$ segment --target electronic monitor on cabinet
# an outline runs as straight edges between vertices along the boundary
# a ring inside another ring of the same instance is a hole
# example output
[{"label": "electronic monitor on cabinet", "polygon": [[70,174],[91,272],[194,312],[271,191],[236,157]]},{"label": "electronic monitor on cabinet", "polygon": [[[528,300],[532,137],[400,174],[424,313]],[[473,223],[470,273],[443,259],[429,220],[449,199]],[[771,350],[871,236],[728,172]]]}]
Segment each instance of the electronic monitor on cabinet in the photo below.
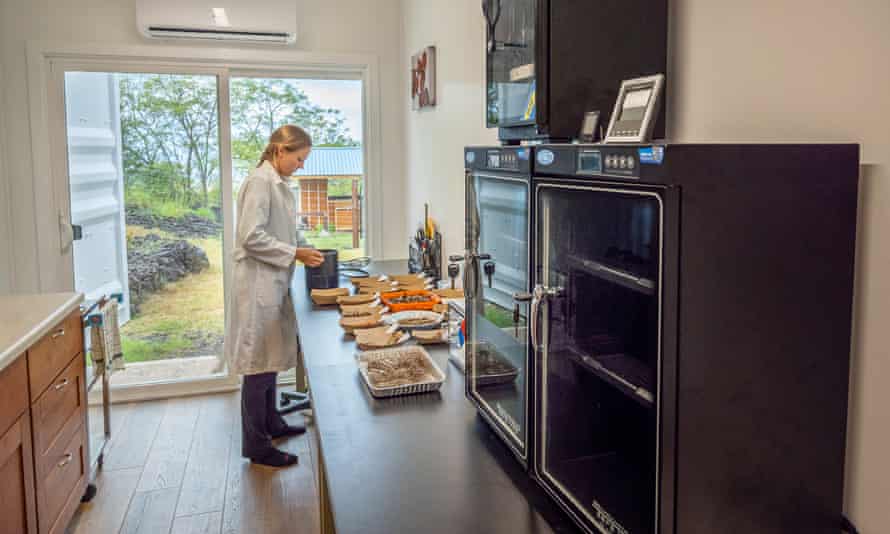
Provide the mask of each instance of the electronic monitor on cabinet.
[{"label": "electronic monitor on cabinet", "polygon": [[663,73],[654,75],[627,80],[622,82],[604,141],[608,143],[649,143],[656,116],[658,113],[665,80]]}]

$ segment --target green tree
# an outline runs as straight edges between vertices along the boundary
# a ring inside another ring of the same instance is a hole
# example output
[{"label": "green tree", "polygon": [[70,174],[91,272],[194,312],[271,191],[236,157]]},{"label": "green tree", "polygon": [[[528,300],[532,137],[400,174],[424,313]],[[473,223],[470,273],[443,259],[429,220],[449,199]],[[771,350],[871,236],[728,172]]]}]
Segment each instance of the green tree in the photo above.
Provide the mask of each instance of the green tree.
[{"label": "green tree", "polygon": [[[358,146],[359,142],[348,135],[344,117],[339,110],[321,107],[312,103],[295,80],[282,79],[236,78],[231,81],[231,104],[233,128],[233,157],[236,161],[253,162],[259,157],[271,133],[279,126],[290,123],[303,127],[312,137],[315,146]],[[248,169],[238,169],[243,172]]]},{"label": "green tree", "polygon": [[[216,78],[209,76],[150,74],[121,74],[119,78],[125,183],[128,193],[139,191],[149,199],[174,202],[187,208],[205,207],[219,200],[210,197],[210,192],[219,192],[219,166],[217,94]],[[230,94],[232,121],[232,147],[234,159],[247,167],[259,157],[271,132],[281,124],[292,123],[303,127],[312,135],[315,146],[357,146],[359,142],[349,136],[342,113],[335,109],[323,108],[312,103],[295,80],[244,78],[232,79]]]},{"label": "green tree", "polygon": [[215,78],[204,76],[162,75],[133,74],[120,76],[120,93],[124,167],[128,186],[140,185],[147,189],[149,193],[161,199],[169,198],[187,206],[205,206],[209,204],[208,192],[218,180],[219,165],[218,154],[218,131],[216,105],[216,85]]}]

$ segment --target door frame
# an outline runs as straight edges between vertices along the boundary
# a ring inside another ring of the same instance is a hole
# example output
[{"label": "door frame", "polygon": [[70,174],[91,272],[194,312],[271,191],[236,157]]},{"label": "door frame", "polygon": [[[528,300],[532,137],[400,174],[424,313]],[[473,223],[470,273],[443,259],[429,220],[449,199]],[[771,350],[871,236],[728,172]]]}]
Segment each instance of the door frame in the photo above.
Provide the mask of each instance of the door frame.
[{"label": "door frame", "polygon": [[[28,77],[33,175],[35,191],[49,191],[48,202],[34,206],[38,265],[38,286],[41,292],[74,291],[73,254],[72,240],[62,229],[62,223],[70,223],[70,201],[64,95],[64,71],[130,72],[203,75],[217,76],[218,129],[223,213],[233,214],[230,123],[229,81],[232,76],[250,75],[360,79],[363,86],[363,145],[366,188],[366,250],[374,257],[382,255],[382,188],[379,68],[378,57],[368,54],[322,54],[263,47],[246,49],[148,45],[110,46],[103,44],[72,45],[58,42],[30,41],[26,43]],[[113,388],[115,401],[130,401],[236,389],[240,379],[227,371],[226,375]],[[223,219],[224,299],[229,300],[232,271],[231,251],[234,245],[234,229],[230,214]]]}]

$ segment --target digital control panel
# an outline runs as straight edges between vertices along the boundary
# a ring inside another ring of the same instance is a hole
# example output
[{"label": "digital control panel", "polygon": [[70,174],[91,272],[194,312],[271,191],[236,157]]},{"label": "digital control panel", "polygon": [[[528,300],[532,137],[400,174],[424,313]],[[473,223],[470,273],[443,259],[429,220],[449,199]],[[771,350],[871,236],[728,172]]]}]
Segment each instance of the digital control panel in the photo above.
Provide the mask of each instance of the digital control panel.
[{"label": "digital control panel", "polygon": [[534,147],[520,146],[500,147],[492,146],[490,147],[466,147],[464,153],[465,169],[471,171],[494,171],[515,174],[530,174],[535,152]]},{"label": "digital control panel", "polygon": [[622,154],[606,155],[606,163],[605,167],[607,171],[614,170],[626,170],[631,171],[637,167],[637,161],[633,155]]},{"label": "digital control panel", "polygon": [[600,151],[596,150],[581,150],[578,154],[577,172],[580,174],[598,174],[602,173],[602,155]]},{"label": "digital control panel", "polygon": [[651,183],[663,182],[669,171],[667,167],[667,145],[639,144],[635,145],[592,144],[547,144],[536,147],[533,172],[535,177],[557,177],[566,178],[573,177],[579,180],[630,180]]},{"label": "digital control panel", "polygon": [[518,152],[513,150],[489,150],[486,154],[486,167],[491,169],[510,170],[517,171],[520,167],[520,158]]},{"label": "digital control panel", "polygon": [[617,175],[633,177],[638,177],[637,169],[640,162],[632,151],[591,149],[578,149],[577,156],[576,173],[580,175]]}]

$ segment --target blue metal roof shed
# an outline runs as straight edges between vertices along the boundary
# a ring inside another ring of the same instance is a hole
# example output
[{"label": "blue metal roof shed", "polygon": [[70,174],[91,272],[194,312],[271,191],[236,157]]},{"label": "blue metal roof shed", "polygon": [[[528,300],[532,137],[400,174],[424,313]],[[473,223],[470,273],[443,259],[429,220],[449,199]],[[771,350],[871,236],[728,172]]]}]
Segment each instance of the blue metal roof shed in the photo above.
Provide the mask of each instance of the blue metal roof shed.
[{"label": "blue metal roof shed", "polygon": [[308,178],[318,176],[363,176],[362,147],[314,147],[306,161],[304,168],[296,172],[296,178]]}]

